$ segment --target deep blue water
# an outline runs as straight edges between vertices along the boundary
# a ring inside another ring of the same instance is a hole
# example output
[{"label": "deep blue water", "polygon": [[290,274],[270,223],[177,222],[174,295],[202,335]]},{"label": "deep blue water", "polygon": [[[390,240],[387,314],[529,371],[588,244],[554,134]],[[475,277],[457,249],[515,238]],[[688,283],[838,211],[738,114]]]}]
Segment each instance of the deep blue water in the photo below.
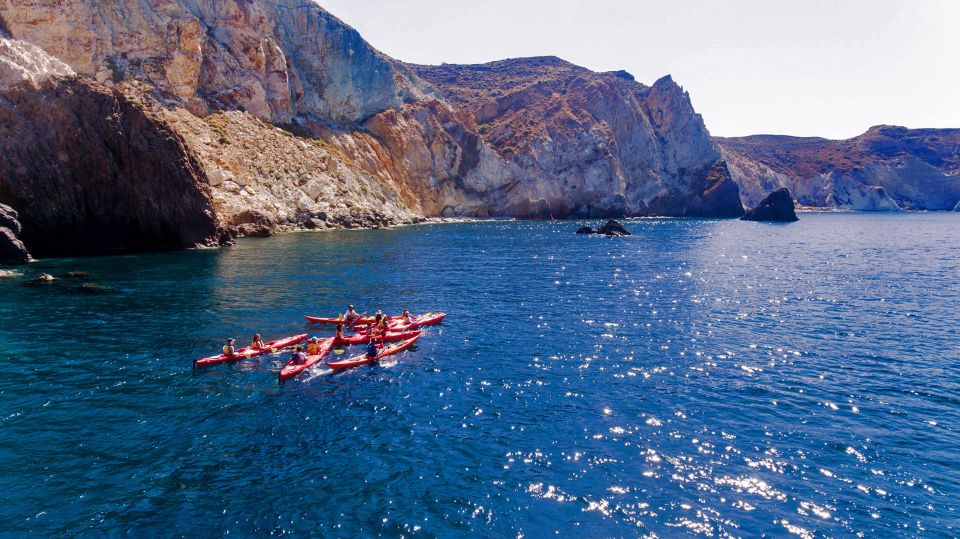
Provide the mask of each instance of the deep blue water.
[{"label": "deep blue water", "polygon": [[[289,234],[212,251],[39,262],[0,282],[0,526],[7,535],[219,535],[550,536],[730,535],[735,536],[957,536],[960,519],[960,214],[803,214],[801,222],[785,226],[710,220],[641,220],[628,223],[637,235],[620,239],[576,237],[572,222],[471,223],[372,231]],[[446,325],[431,328],[417,349],[385,364],[333,375],[321,368],[280,387],[275,378],[283,357],[271,357],[191,372],[191,360],[215,352],[225,336],[244,340],[257,330],[269,339],[305,331],[302,314],[332,315],[351,302],[366,310],[447,310]],[[32,288],[21,281],[44,270],[59,275],[73,269],[93,276]],[[107,294],[83,294],[76,289],[87,280],[111,289]]]}]

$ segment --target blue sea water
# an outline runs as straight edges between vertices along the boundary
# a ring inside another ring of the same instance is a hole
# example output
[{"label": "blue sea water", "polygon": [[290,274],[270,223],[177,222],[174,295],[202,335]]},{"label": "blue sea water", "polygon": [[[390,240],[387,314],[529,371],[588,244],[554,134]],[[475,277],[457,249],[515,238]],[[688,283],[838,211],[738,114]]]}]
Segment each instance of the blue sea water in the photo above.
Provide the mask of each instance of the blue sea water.
[{"label": "blue sea water", "polygon": [[[960,533],[960,214],[804,214],[799,224],[775,225],[715,220],[645,219],[628,222],[635,236],[616,239],[574,236],[574,222],[496,222],[282,235],[213,251],[42,261],[0,281],[0,528],[8,536],[246,536],[250,535],[405,536],[649,536],[952,537]],[[255,331],[269,339],[307,331],[302,315],[334,315],[351,302],[363,310],[448,311],[446,324],[431,328],[416,349],[383,364],[335,374],[321,367],[281,386],[276,375],[285,357],[273,356],[191,372],[191,360],[215,352],[228,335],[245,341]],[[42,271],[91,273],[45,286],[26,286],[22,281]],[[84,282],[93,282],[108,291],[84,294]]]}]

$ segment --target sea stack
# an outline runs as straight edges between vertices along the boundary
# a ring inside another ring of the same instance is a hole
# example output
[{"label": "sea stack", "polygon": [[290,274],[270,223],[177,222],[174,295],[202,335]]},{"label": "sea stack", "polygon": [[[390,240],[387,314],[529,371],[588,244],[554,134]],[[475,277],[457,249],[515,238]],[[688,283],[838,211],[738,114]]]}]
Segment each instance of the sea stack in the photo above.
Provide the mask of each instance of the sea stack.
[{"label": "sea stack", "polygon": [[769,195],[754,208],[746,213],[741,219],[747,221],[770,222],[794,222],[799,220],[796,214],[794,206],[794,200],[790,192],[787,188],[781,188],[776,190]]}]

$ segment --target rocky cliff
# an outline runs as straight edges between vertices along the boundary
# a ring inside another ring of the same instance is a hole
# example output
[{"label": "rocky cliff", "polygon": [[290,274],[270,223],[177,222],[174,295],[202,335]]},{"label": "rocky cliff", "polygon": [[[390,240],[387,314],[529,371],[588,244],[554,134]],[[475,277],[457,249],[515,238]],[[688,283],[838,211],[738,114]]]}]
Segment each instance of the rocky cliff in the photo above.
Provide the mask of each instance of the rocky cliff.
[{"label": "rocky cliff", "polygon": [[[0,200],[20,212],[26,244],[40,253],[54,253],[52,234],[67,222],[76,224],[76,236],[108,238],[75,242],[77,252],[217,243],[232,231],[249,234],[294,227],[384,226],[436,215],[548,217],[652,214],[738,216],[743,212],[735,182],[688,96],[669,76],[648,87],[624,72],[596,73],[553,58],[511,60],[480,66],[408,66],[374,50],[352,29],[314,3],[302,0],[169,0],[98,2],[91,0],[0,0],[0,30],[17,42],[33,43],[77,73],[54,82],[17,84],[6,93],[7,157]],[[185,200],[176,206],[154,202],[172,192]],[[172,212],[150,225],[151,211]],[[37,144],[16,144],[25,134],[37,138]]]},{"label": "rocky cliff", "polygon": [[874,211],[925,210],[953,210],[960,202],[960,129],[909,129],[893,126],[875,126],[860,136],[846,140],[762,135],[739,138],[717,138],[734,179],[739,184],[741,196],[747,205],[754,205],[767,194],[780,187],[788,187],[799,203],[808,206]]},{"label": "rocky cliff", "polygon": [[344,123],[360,121],[376,113],[424,97],[425,89],[402,66],[369,46],[357,32],[309,0],[168,0],[99,2],[94,0],[5,0],[0,3],[0,15],[13,38],[36,44],[66,63],[79,73],[106,84],[135,78],[179,99],[184,106],[200,114],[216,109],[245,110],[263,120],[284,124],[299,115],[313,115]]},{"label": "rocky cliff", "polygon": [[[496,167],[501,176],[494,182],[472,182],[466,187],[482,196],[486,212],[525,216],[596,216],[645,214],[735,216],[743,214],[735,185],[730,181],[716,145],[711,140],[701,117],[694,111],[688,95],[668,75],[649,87],[635,81],[627,72],[596,73],[553,57],[508,60],[482,65],[411,66],[416,74],[432,84],[464,119],[464,123],[503,162]],[[454,208],[458,211],[473,211],[468,208]]]},{"label": "rocky cliff", "polygon": [[137,102],[119,93],[74,76],[70,68],[33,46],[0,38],[0,200],[17,210],[22,228],[21,238],[33,253],[46,256],[138,250],[178,249],[218,243],[221,231],[207,194],[200,165],[187,150],[182,140]]}]

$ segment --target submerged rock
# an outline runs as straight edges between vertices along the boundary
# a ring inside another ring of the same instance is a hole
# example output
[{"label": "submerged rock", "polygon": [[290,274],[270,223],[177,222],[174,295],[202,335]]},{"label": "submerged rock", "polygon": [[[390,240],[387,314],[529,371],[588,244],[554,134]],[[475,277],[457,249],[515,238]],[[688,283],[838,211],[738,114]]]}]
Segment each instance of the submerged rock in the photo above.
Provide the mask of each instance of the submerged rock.
[{"label": "submerged rock", "polygon": [[70,271],[65,274],[65,277],[70,278],[87,278],[91,277],[91,273],[80,271]]},{"label": "submerged rock", "polygon": [[796,214],[794,200],[789,190],[785,188],[780,188],[768,195],[759,205],[748,212],[740,219],[747,221],[776,222],[793,222],[799,220]]},{"label": "submerged rock", "polygon": [[589,235],[596,234],[596,232],[592,227],[588,226],[581,226],[576,232],[576,234],[581,235]]},{"label": "submerged rock", "polygon": [[35,278],[29,281],[28,280],[28,284],[44,284],[51,283],[57,280],[54,276],[46,273],[42,273]]},{"label": "submerged rock", "polygon": [[114,291],[112,288],[97,284],[93,283],[85,283],[71,290],[75,292],[83,294],[103,294],[110,293]]}]

